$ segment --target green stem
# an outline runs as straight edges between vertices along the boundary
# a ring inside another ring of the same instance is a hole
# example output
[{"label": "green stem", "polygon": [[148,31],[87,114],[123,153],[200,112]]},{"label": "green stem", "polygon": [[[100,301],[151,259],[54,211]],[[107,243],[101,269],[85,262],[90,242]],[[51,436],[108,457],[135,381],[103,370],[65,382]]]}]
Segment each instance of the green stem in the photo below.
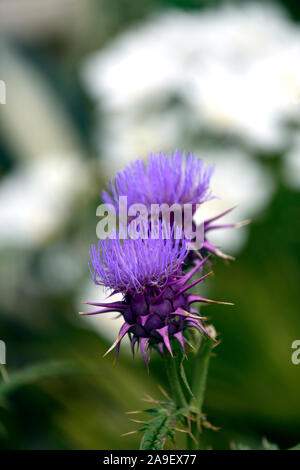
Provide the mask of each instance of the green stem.
[{"label": "green stem", "polygon": [[187,406],[186,398],[185,397],[181,386],[180,379],[178,374],[178,370],[180,365],[180,358],[176,357],[172,358],[169,354],[166,363],[166,369],[170,387],[173,399],[178,407],[178,408],[182,408]]},{"label": "green stem", "polygon": [[[215,344],[211,338],[207,337],[202,337],[200,346],[195,357],[195,366],[193,378],[192,390],[194,397],[191,399],[190,406],[200,414],[201,414],[203,405],[206,387],[209,363],[210,362],[211,352]],[[192,422],[192,433],[198,444],[196,444],[192,438],[188,435],[188,449],[199,449],[204,448],[199,427],[196,422]],[[214,328],[210,326],[213,338],[215,334]]]},{"label": "green stem", "polygon": [[209,364],[210,360],[211,352],[215,344],[213,340],[203,336],[200,347],[196,355],[196,361],[193,380],[192,389],[194,396],[191,402],[194,407],[201,413],[202,411],[203,404],[206,387],[208,371]]}]

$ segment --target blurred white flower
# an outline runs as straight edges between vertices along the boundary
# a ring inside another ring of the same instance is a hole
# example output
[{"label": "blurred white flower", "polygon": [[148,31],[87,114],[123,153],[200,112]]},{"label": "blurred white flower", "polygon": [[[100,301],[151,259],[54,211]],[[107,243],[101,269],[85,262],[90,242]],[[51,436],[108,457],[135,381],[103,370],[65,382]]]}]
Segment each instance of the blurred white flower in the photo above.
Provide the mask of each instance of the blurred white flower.
[{"label": "blurred white flower", "polygon": [[283,167],[283,174],[284,180],[287,185],[293,189],[300,190],[300,135],[296,135],[293,144],[292,149],[287,153],[282,161]]},{"label": "blurred white flower", "polygon": [[87,176],[85,167],[81,159],[75,155],[44,155],[39,159],[28,163],[2,180],[0,188],[0,217],[1,221],[0,244],[30,246],[42,243],[64,224],[68,217],[70,207],[74,197],[82,190],[87,182]]},{"label": "blurred white flower", "polygon": [[0,106],[0,115],[5,143],[19,161],[30,161],[34,159],[39,159],[42,155],[57,154],[75,154],[84,152],[77,129],[69,115],[63,101],[38,67],[24,57],[10,42],[3,40],[0,44],[0,62],[1,78],[6,84],[6,106]]},{"label": "blurred white flower", "polygon": [[172,151],[176,148],[178,141],[181,118],[177,113],[171,113],[146,115],[139,119],[135,114],[127,115],[125,114],[113,119],[108,119],[102,126],[103,134],[99,136],[99,147],[103,145],[105,160],[101,163],[109,176],[113,175],[131,161],[134,156],[144,156],[151,149],[163,149],[167,153]]},{"label": "blurred white flower", "polygon": [[[98,101],[104,113],[104,141],[99,139],[101,152],[115,168],[121,160],[145,155],[149,150],[166,149],[176,146],[184,125],[188,122],[188,132],[208,131],[215,133],[234,135],[255,146],[271,149],[284,145],[286,140],[286,131],[282,123],[286,120],[299,117],[300,69],[300,28],[289,20],[280,9],[273,5],[257,4],[226,6],[197,13],[170,11],[143,24],[121,35],[105,49],[90,56],[83,65],[82,74],[85,83],[92,96]],[[173,107],[162,106],[174,97],[178,100],[177,112],[181,105],[181,114],[175,113]]]}]

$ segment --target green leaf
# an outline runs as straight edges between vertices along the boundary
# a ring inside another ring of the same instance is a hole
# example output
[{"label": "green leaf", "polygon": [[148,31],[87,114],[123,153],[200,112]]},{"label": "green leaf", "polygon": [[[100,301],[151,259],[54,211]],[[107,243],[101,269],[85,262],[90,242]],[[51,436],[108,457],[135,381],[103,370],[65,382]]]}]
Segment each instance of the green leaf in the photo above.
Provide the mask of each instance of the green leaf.
[{"label": "green leaf", "polygon": [[163,450],[164,438],[166,437],[167,431],[166,427],[167,415],[163,414],[153,419],[148,423],[147,428],[143,437],[141,441],[140,450]]},{"label": "green leaf", "polygon": [[144,433],[141,442],[140,446],[140,450],[162,450],[167,437],[174,438],[174,428],[177,417],[178,411],[173,401],[167,402],[161,402],[159,407],[146,410],[149,414],[149,410],[154,417],[143,426],[139,431]]},{"label": "green leaf", "polygon": [[74,363],[68,362],[49,362],[45,363],[42,363],[31,366],[19,371],[14,372],[11,374],[9,374],[9,380],[6,382],[0,382],[0,396],[7,396],[13,393],[21,387],[31,384],[46,378],[77,373],[80,372],[80,367]]}]

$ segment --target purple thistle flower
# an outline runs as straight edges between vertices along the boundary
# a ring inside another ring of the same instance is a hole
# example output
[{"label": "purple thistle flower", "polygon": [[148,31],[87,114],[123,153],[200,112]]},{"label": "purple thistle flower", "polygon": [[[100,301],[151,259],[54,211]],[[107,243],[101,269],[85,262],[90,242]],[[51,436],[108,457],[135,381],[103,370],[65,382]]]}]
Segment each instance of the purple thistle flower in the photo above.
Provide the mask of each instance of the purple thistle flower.
[{"label": "purple thistle flower", "polygon": [[199,204],[205,202],[213,197],[211,193],[209,185],[213,170],[213,167],[204,167],[203,161],[190,154],[186,157],[177,151],[169,157],[161,152],[157,154],[150,154],[146,166],[140,158],[132,163],[124,170],[118,173],[116,177],[108,186],[108,191],[102,191],[102,200],[117,207],[120,196],[127,196],[127,201],[128,205],[139,203],[143,204],[149,209],[152,204],[161,204],[165,203],[170,205],[177,203],[182,205],[187,203],[192,204]]},{"label": "purple thistle flower", "polygon": [[148,367],[148,356],[152,347],[156,347],[163,355],[166,348],[172,356],[170,339],[176,338],[184,352],[187,341],[183,334],[184,330],[189,327],[194,327],[202,333],[206,331],[200,315],[191,305],[196,302],[215,302],[197,295],[189,295],[188,290],[206,278],[210,273],[202,276],[193,282],[188,283],[192,277],[202,266],[207,259],[199,260],[193,268],[186,274],[182,274],[182,265],[187,255],[186,240],[160,239],[127,239],[122,241],[118,238],[112,239],[100,240],[97,248],[93,245],[90,253],[91,261],[94,271],[90,268],[93,280],[98,285],[102,285],[112,289],[113,293],[121,292],[123,296],[123,301],[107,303],[87,302],[87,304],[97,307],[95,311],[87,312],[88,315],[110,312],[119,312],[125,319],[116,340],[106,354],[116,347],[116,358],[119,354],[120,342],[127,333],[130,338],[132,351],[134,355],[136,346],[140,347],[144,359]]},{"label": "purple thistle flower", "polygon": [[[137,159],[122,171],[118,173],[114,180],[108,184],[108,190],[102,191],[102,198],[105,203],[112,204],[118,213],[119,196],[127,196],[127,202],[128,206],[139,203],[144,204],[149,212],[152,204],[167,204],[171,206],[175,204],[191,204],[194,212],[197,205],[214,198],[210,189],[210,181],[214,167],[204,167],[203,161],[192,154],[186,156],[176,151],[172,156],[166,156],[161,152],[157,154],[150,154],[146,166],[141,159]],[[249,222],[247,221],[235,224],[212,224],[218,219],[230,212],[232,208],[204,222],[204,241],[201,253],[205,256],[209,252],[226,259],[235,259],[222,251],[207,240],[207,233],[212,230],[239,227]],[[195,259],[195,255],[191,252],[189,260]]]}]

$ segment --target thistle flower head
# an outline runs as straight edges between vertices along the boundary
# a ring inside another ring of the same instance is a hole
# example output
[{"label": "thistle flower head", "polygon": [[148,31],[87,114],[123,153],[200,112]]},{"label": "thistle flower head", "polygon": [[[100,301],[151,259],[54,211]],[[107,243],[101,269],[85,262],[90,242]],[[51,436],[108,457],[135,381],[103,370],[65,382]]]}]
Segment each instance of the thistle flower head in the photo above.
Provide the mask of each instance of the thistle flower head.
[{"label": "thistle flower head", "polygon": [[[192,213],[196,208],[196,204],[201,204],[213,198],[212,192],[210,188],[210,182],[214,167],[204,167],[203,161],[191,154],[187,156],[177,151],[169,157],[161,152],[157,154],[149,154],[146,165],[140,158],[129,165],[122,171],[118,173],[114,180],[109,183],[107,189],[101,193],[103,201],[114,206],[118,213],[120,196],[127,196],[127,206],[134,204],[143,204],[150,212],[152,204],[166,204],[170,207],[176,204],[183,206],[187,204],[192,205]],[[224,253],[206,238],[209,231],[225,228],[231,228],[243,226],[247,221],[235,224],[213,223],[234,209],[232,208],[204,222],[204,242],[201,254],[205,256],[209,252],[226,259],[235,259]],[[195,259],[195,254],[191,253],[190,260]]]},{"label": "thistle flower head", "polygon": [[169,157],[161,152],[157,154],[150,154],[146,165],[140,158],[132,163],[124,170],[118,173],[116,177],[108,186],[108,191],[102,191],[102,197],[105,202],[118,206],[118,201],[120,196],[127,196],[127,201],[128,205],[139,203],[143,204],[148,208],[153,204],[167,204],[171,205],[175,203],[183,205],[187,203],[192,204],[202,203],[212,198],[212,196],[209,185],[211,176],[213,171],[213,167],[204,167],[203,161],[197,158],[192,154],[186,156],[177,151]]},{"label": "thistle flower head", "polygon": [[160,230],[160,237],[156,239],[128,239],[122,241],[118,238],[114,239],[100,240],[97,249],[94,245],[90,253],[91,261],[90,269],[94,282],[107,287],[123,294],[123,300],[119,302],[104,303],[88,302],[89,305],[97,306],[97,310],[86,314],[97,314],[114,311],[120,312],[124,319],[124,323],[115,342],[108,352],[116,346],[116,355],[118,355],[121,340],[127,333],[130,337],[133,354],[137,345],[139,345],[146,364],[148,364],[148,354],[154,345],[163,354],[166,348],[172,354],[170,339],[176,338],[185,352],[185,340],[183,333],[186,328],[193,327],[202,332],[206,330],[198,312],[191,307],[194,302],[212,302],[202,297],[188,294],[189,289],[204,279],[207,275],[202,276],[189,284],[191,277],[198,272],[206,260],[201,260],[186,274],[182,274],[182,265],[188,253],[185,240],[177,240],[173,238],[164,240]]}]

